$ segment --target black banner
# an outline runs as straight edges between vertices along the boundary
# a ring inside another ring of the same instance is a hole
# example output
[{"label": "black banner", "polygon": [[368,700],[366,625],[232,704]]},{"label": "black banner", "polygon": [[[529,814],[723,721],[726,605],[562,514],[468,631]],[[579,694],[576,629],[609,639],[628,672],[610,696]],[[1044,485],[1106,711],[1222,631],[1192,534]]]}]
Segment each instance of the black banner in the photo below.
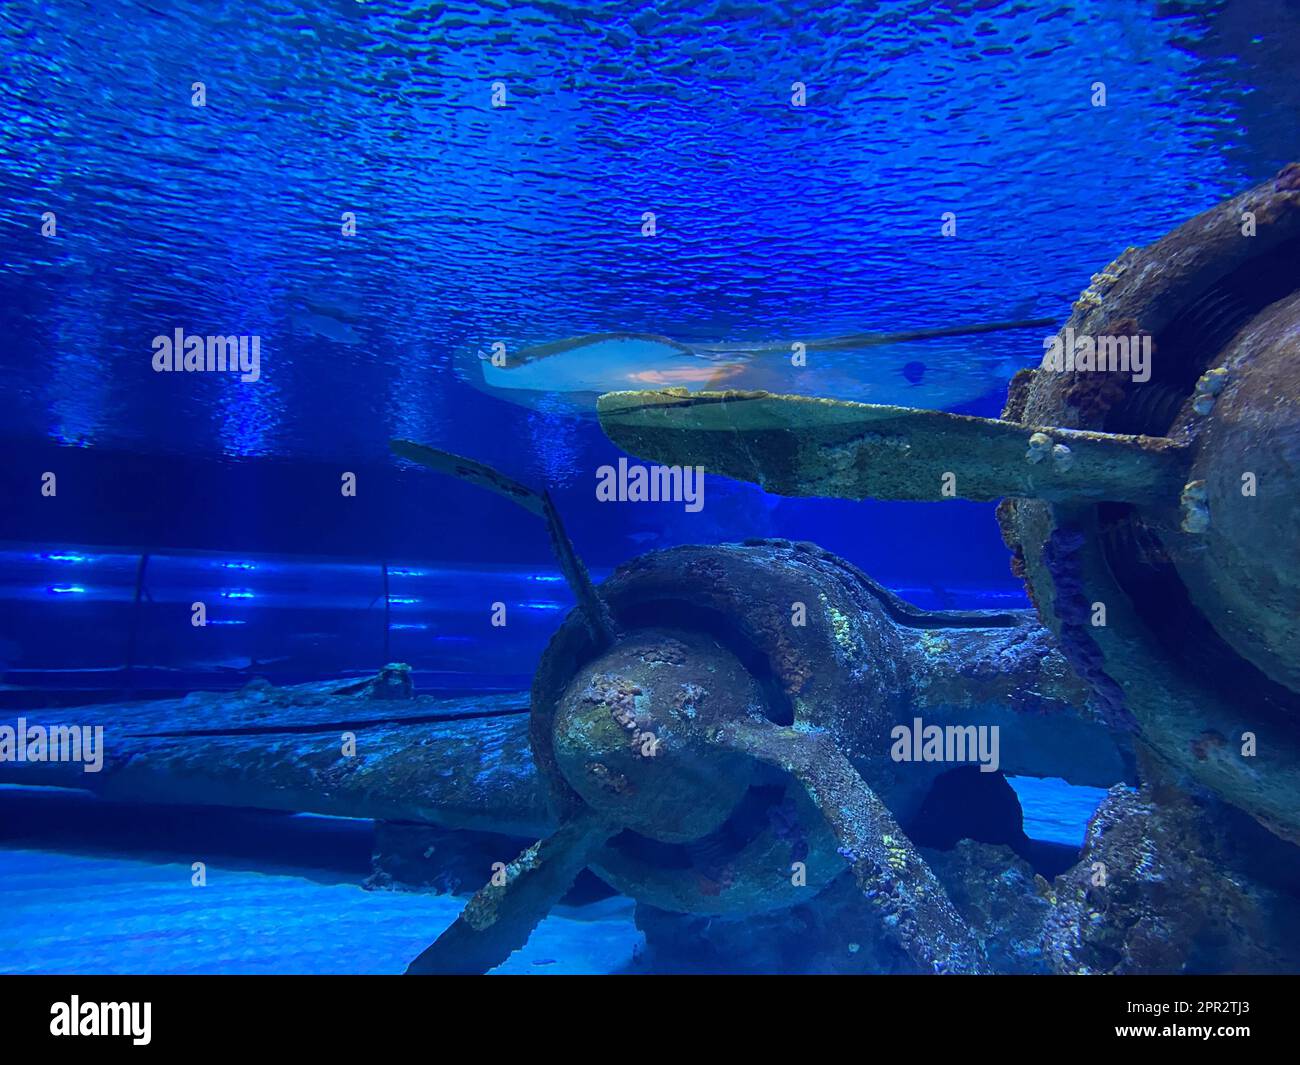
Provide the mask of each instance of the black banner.
[{"label": "black banner", "polygon": [[901,1038],[926,1051],[1019,1048],[1038,1054],[1131,1046],[1137,1053],[1185,1052],[1198,1045],[1217,1053],[1266,1051],[1295,1043],[1297,979],[1290,977],[1142,977],[1114,979],[1027,977],[801,977],[609,977],[535,978],[258,977],[54,977],[0,979],[0,1017],[6,1050],[49,1051],[64,1043],[92,1052],[113,1043],[134,1052],[150,1050],[341,1052],[352,1046],[373,1053],[411,1041],[432,1053],[549,1054],[608,1036],[617,1047],[677,1053],[701,1046],[759,1041],[767,1055],[783,1046],[812,1052],[828,1040],[843,1044],[843,1053],[870,1055]]}]

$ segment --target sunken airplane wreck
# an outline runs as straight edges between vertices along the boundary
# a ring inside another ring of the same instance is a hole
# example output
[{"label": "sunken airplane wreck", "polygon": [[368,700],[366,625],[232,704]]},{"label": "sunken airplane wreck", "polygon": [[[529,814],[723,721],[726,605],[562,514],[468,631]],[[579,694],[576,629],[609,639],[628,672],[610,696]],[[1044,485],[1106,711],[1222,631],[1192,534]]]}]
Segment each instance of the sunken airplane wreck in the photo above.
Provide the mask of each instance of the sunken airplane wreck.
[{"label": "sunken airplane wreck", "polygon": [[[907,604],[845,561],[812,545],[778,540],[676,548],[637,557],[595,588],[548,497],[470,459],[396,440],[396,454],[502,494],[541,518],[578,605],[556,632],[537,669],[531,694],[436,700],[413,693],[408,668],[391,664],[369,681],[276,687],[257,681],[239,692],[125,705],[115,710],[102,771],[86,778],[69,763],[0,765],[0,781],[77,786],[117,800],[235,805],[369,817],[392,827],[391,840],[412,824],[540,837],[475,894],[458,920],[409,965],[412,973],[485,972],[517,950],[585,867],[663,920],[715,917],[719,927],[825,906],[828,933],[862,968],[933,972],[989,972],[1016,966],[986,945],[1000,933],[959,907],[903,826],[925,816],[954,766],[925,756],[932,742],[960,743],[970,771],[957,800],[1008,786],[998,770],[1101,786],[1135,778],[1131,750],[1090,708],[1087,690],[1029,611],[926,612]],[[987,870],[1015,868],[1030,922],[1041,921],[1043,901],[1029,866],[1010,849],[971,845]],[[919,730],[912,765],[893,759],[899,728]],[[106,716],[100,707],[59,712],[70,725]],[[344,730],[357,736],[356,757],[341,757],[337,739]],[[979,736],[1001,733],[994,766]],[[798,933],[777,928],[772,935],[797,947]]]},{"label": "sunken airplane wreck", "polygon": [[[756,481],[773,493],[941,500],[946,482],[962,497],[1003,500],[998,519],[1038,611],[921,611],[816,545],[778,540],[676,548],[635,557],[595,587],[548,497],[468,458],[397,440],[397,455],[502,494],[542,519],[577,604],[546,648],[530,693],[439,700],[412,692],[409,670],[394,663],[366,682],[271,687],[120,706],[107,730],[102,772],[61,763],[0,763],[0,781],[87,787],[114,799],[238,805],[375,818],[380,852],[415,826],[503,833],[537,840],[485,880],[457,920],[409,965],[411,973],[487,972],[517,950],[585,868],[635,901],[650,948],[669,954],[686,944],[760,968],[814,971],[1139,973],[1300,970],[1300,821],[1297,547],[1292,499],[1298,450],[1294,369],[1300,262],[1300,167],[1294,167],[1097,274],[1068,325],[1078,334],[1152,337],[1151,380],[1040,370],[1015,379],[1003,420],[750,392],[660,391],[604,395],[598,409],[605,432],[633,455]],[[1025,840],[995,816],[1005,772],[1113,787],[1092,820],[1076,864],[1041,875]],[[968,741],[960,768],[925,757],[925,732]],[[105,720],[103,706],[59,713],[70,726]],[[340,757],[337,736],[356,734],[357,757]],[[998,727],[999,747],[979,747],[980,730]],[[1241,237],[1244,212],[1260,221],[1256,238]],[[912,760],[894,757],[906,728]]]},{"label": "sunken airplane wreck", "polygon": [[1131,248],[1091,280],[1062,333],[1066,337],[1148,337],[1155,356],[1152,373],[1126,375],[1045,365],[1016,375],[1002,420],[760,392],[687,393],[681,390],[607,394],[598,408],[606,434],[631,454],[668,463],[696,463],[778,494],[921,500],[1002,499],[997,519],[1042,620],[1117,724],[1131,728],[1171,775],[1209,789],[1291,843],[1300,843],[1300,555],[1295,505],[1300,449],[1300,164],[1293,163],[1269,181],[1198,216],[1146,249]]},{"label": "sunken airplane wreck", "polygon": [[[1104,857],[1138,845],[1144,866],[1167,864],[1157,879],[1204,864],[1187,841],[1190,832],[1222,841],[1233,833],[1254,836],[1253,847],[1274,861],[1291,908],[1300,889],[1300,549],[1295,506],[1300,440],[1300,164],[1292,164],[1268,181],[1197,216],[1145,249],[1130,248],[1092,279],[1053,348],[1078,340],[1139,337],[1152,365],[1127,376],[1053,359],[1015,376],[1001,420],[765,392],[626,392],[601,396],[598,412],[607,435],[631,454],[665,463],[695,463],[777,494],[920,500],[1001,500],[997,520],[1041,618],[1113,727],[1131,733],[1141,768],[1141,791],[1095,817],[1088,840],[1112,875],[1119,867]],[[1159,921],[1210,925],[1217,919],[1197,889],[1176,890],[1160,904],[1118,904],[1116,891],[1089,893],[1098,932],[1077,928],[1066,971],[1129,971],[1179,960],[1156,943]],[[1239,895],[1261,890],[1260,868],[1236,882]],[[1277,957],[1236,964],[1269,969]]]},{"label": "sunken airplane wreck", "polygon": [[[412,443],[394,442],[398,455],[498,492],[542,518],[577,601],[538,665],[532,692],[440,700],[414,693],[408,668],[394,663],[369,680],[276,688],[259,680],[232,694],[204,694],[114,708],[103,771],[87,776],[71,763],[0,764],[0,781],[85,787],[113,800],[242,806],[374,818],[378,869],[401,867],[423,827],[537,837],[511,862],[498,865],[458,919],[409,966],[410,973],[487,972],[519,948],[584,868],[638,902],[638,920],[666,970],[684,938],[763,968],[858,972],[1128,972],[1173,970],[1211,951],[1216,967],[1273,968],[1294,966],[1265,931],[1300,915],[1267,875],[1286,863],[1239,825],[1211,850],[1198,830],[1206,811],[1186,798],[1157,807],[1152,796],[1117,785],[1094,819],[1081,859],[1050,882],[1036,873],[1006,780],[980,755],[979,730],[998,729],[997,769],[1097,786],[1137,780],[1133,735],[1117,729],[1031,611],[927,611],[905,603],[852,565],[813,545],[779,540],[675,548],[633,558],[597,588],[589,580],[548,498],[479,463]],[[950,742],[969,736],[966,767],[927,759],[922,731]],[[916,846],[908,831],[935,821],[958,822],[949,845]],[[104,706],[59,713],[71,725],[106,719]],[[1098,867],[1114,871],[1114,903],[1097,887]],[[899,728],[910,732],[914,761],[899,756]],[[356,756],[341,757],[338,736],[356,736]],[[762,931],[759,955],[744,931]]]}]

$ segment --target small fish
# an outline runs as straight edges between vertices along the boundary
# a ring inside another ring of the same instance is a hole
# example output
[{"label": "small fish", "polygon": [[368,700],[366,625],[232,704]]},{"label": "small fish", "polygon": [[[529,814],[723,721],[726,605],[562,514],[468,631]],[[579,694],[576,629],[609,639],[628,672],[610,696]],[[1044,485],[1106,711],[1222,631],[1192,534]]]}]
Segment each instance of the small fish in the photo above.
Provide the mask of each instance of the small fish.
[{"label": "small fish", "polygon": [[339,344],[354,344],[360,341],[362,337],[347,322],[325,315],[303,310],[296,310],[290,313],[290,322],[296,332],[312,334]]},{"label": "small fish", "polygon": [[290,296],[289,321],[295,333],[314,335],[338,344],[358,344],[362,339],[355,326],[363,320],[363,314],[360,308],[344,296],[336,294],[327,299],[315,294],[300,292]]},{"label": "small fish", "polygon": [[218,671],[234,673],[247,673],[281,665],[294,659],[290,656],[281,656],[264,659],[259,659],[252,657],[246,659],[238,658],[212,663],[199,663],[199,668],[210,668]]}]

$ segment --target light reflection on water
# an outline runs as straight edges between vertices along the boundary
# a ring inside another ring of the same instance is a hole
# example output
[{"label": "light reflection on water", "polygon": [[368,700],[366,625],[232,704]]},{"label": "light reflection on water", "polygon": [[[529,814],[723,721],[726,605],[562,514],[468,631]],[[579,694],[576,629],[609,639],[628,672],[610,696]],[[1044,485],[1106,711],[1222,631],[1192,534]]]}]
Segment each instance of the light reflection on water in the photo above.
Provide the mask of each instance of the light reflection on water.
[{"label": "light reflection on water", "polygon": [[[209,454],[378,457],[393,434],[445,443],[518,433],[519,409],[473,397],[454,379],[453,354],[498,338],[514,347],[602,329],[657,332],[701,342],[911,328],[1002,318],[1023,305],[1053,316],[1125,245],[1148,241],[1187,216],[1299,156],[1284,14],[1255,4],[1141,6],[1118,0],[1039,5],[908,2],[789,5],[718,3],[486,5],[228,3],[7,5],[0,15],[3,137],[0,285],[8,382],[18,400],[8,431],[75,443]],[[264,375],[254,386],[151,373],[148,339],[176,325],[200,333],[262,335]],[[974,377],[977,395],[1032,359],[1038,336],[939,346],[924,353],[933,384]],[[532,471],[560,484],[572,476],[591,428],[557,429],[558,416],[526,421]],[[899,381],[896,402],[927,403],[927,391]],[[958,214],[958,239],[937,237],[941,211]],[[1108,107],[1089,106],[1089,85],[1108,82]],[[40,237],[39,218],[56,212],[58,238]],[[639,235],[644,211],[657,213],[658,237]],[[193,82],[205,82],[207,107],[190,106]],[[807,106],[790,106],[793,82],[807,85]],[[507,107],[491,107],[492,83],[505,85]],[[341,235],[343,212],[355,212],[357,236]]]}]

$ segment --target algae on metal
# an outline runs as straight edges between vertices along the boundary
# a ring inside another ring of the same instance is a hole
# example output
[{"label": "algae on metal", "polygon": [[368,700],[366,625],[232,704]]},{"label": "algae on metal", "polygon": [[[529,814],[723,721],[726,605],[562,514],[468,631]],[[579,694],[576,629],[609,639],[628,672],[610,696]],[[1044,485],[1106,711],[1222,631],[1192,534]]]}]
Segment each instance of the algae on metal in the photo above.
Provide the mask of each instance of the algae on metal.
[{"label": "algae on metal", "polygon": [[[1016,374],[1002,420],[765,393],[621,392],[600,397],[599,412],[607,436],[633,454],[662,463],[695,465],[785,494],[923,500],[1002,498],[997,520],[1034,604],[1113,725],[1132,729],[1189,780],[1209,787],[1283,837],[1300,843],[1300,536],[1295,536],[1294,505],[1300,472],[1300,349],[1300,164],[1292,164],[1271,180],[1192,219],[1146,249],[1130,248],[1091,280],[1058,338],[1132,336],[1151,341],[1154,351],[1149,382],[1115,373],[1042,367]],[[1243,236],[1241,222],[1248,213],[1258,222],[1254,237]]]}]

